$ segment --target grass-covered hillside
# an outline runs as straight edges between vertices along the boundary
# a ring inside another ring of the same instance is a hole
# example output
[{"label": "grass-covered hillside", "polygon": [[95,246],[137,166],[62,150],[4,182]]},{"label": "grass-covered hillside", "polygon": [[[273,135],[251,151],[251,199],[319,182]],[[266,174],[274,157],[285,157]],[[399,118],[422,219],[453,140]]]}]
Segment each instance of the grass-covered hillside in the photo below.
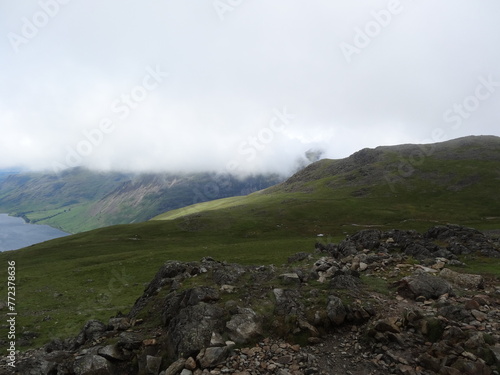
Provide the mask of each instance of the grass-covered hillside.
[{"label": "grass-covered hillside", "polygon": [[240,195],[268,187],[282,180],[276,175],[246,177],[241,180],[228,175],[208,173],[182,174],[164,173],[135,174],[115,172],[97,172],[79,168],[64,171],[57,175],[52,173],[21,173],[0,177],[0,211],[19,216],[33,223],[47,224],[70,233],[75,233],[111,225],[145,221],[163,212],[195,203],[236,195]]},{"label": "grass-covered hillside", "polygon": [[[18,326],[21,347],[43,344],[51,337],[76,335],[85,321],[92,319],[106,320],[120,311],[127,312],[161,265],[168,260],[193,261],[208,255],[220,260],[245,264],[283,264],[290,255],[300,251],[311,251],[318,238],[322,241],[337,241],[363,228],[372,227],[388,230],[392,228],[425,230],[437,224],[454,223],[482,229],[500,229],[500,199],[498,193],[500,178],[500,137],[472,137],[427,147],[427,155],[417,158],[421,146],[411,145],[362,150],[348,158],[340,160],[323,160],[311,165],[279,185],[245,196],[207,202],[165,213],[148,222],[107,227],[47,242],[16,251],[0,253],[0,262],[16,261]],[[6,280],[7,266],[0,269],[0,278]],[[0,295],[6,295],[6,284],[0,286]],[[412,169],[404,169],[406,162]],[[137,207],[137,218],[142,214]]]},{"label": "grass-covered hillside", "polygon": [[241,230],[240,235],[249,235],[255,228],[256,232],[290,230],[296,233],[337,235],[354,226],[404,226],[423,229],[434,223],[459,222],[483,228],[500,228],[500,197],[497,192],[500,182],[500,137],[469,137],[433,145],[405,145],[362,150],[345,159],[337,160],[321,160],[307,167],[279,185],[242,197],[235,197],[200,204],[159,215],[153,220],[169,220],[181,217],[186,221],[203,223],[234,222]]}]

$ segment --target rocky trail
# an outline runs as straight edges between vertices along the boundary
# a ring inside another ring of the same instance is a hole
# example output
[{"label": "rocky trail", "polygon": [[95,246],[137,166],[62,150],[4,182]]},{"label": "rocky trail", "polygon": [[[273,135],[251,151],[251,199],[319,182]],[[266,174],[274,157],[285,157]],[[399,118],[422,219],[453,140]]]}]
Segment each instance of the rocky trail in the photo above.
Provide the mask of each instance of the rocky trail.
[{"label": "rocky trail", "polygon": [[264,374],[292,375],[307,374],[399,374],[488,375],[500,373],[500,280],[495,275],[481,275],[468,272],[463,256],[500,259],[499,235],[487,235],[473,229],[449,225],[430,228],[425,234],[410,231],[366,229],[337,244],[317,243],[314,251],[297,253],[282,266],[246,266],[226,263],[207,257],[198,262],[169,261],[163,265],[127,315],[113,317],[107,322],[89,321],[77,337],[53,341],[42,348],[19,354],[16,372],[9,371],[4,360],[1,364],[0,372],[28,375],[58,375],[139,374],[168,375],[237,374],[243,375]]}]

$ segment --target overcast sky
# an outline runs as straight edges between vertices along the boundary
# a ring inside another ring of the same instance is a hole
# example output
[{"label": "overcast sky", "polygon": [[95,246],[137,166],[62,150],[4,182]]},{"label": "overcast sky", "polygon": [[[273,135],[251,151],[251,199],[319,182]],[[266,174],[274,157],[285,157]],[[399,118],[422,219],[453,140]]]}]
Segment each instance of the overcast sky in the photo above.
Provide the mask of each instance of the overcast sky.
[{"label": "overcast sky", "polygon": [[324,150],[324,157],[343,158],[362,148],[404,143],[429,143],[474,134],[500,135],[500,2],[496,0],[387,1],[287,0],[135,0],[30,0],[16,1],[0,0],[0,168],[18,167],[55,170],[80,165],[101,169],[241,172],[280,171],[288,174],[307,150]]}]

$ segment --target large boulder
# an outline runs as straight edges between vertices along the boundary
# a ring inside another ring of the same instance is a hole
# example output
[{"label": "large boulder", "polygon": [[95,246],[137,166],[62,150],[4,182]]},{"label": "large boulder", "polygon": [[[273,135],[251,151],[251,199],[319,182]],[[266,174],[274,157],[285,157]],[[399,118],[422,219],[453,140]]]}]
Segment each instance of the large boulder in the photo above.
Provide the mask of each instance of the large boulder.
[{"label": "large boulder", "polygon": [[181,309],[177,315],[168,322],[168,346],[169,354],[175,358],[194,356],[203,348],[209,346],[213,332],[222,332],[225,312],[222,308],[216,305],[200,302],[199,304]]},{"label": "large boulder", "polygon": [[409,299],[415,299],[421,295],[427,299],[436,299],[445,294],[453,295],[453,290],[450,284],[445,280],[439,277],[431,275],[427,273],[418,273],[404,278],[394,284],[397,288],[398,294]]},{"label": "large boulder", "polygon": [[224,327],[223,322],[225,318],[225,310],[215,304],[220,298],[217,290],[211,287],[197,287],[180,292],[173,292],[167,295],[165,299],[164,308],[162,315],[163,323],[167,328],[168,336],[168,353],[175,359],[181,356],[189,357],[197,354],[203,348],[209,346],[213,332],[221,332]]}]

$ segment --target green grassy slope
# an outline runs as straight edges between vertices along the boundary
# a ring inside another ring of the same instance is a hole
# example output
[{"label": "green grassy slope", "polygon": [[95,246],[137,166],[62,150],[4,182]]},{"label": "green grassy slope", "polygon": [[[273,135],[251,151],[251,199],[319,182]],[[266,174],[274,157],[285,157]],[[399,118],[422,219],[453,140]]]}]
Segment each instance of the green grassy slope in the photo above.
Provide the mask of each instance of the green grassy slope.
[{"label": "green grassy slope", "polygon": [[[409,226],[420,230],[437,223],[462,223],[483,228],[496,228],[500,226],[500,197],[497,190],[500,185],[500,137],[476,137],[437,145],[428,156],[423,153],[422,147],[410,145],[363,150],[346,159],[338,160],[323,160],[313,164],[293,176],[284,183],[244,197],[207,202],[159,215],[152,220],[170,220],[185,216],[202,218],[212,222],[220,220],[243,221],[251,228],[253,222],[259,222],[260,231],[280,226],[313,235],[319,233],[335,235],[346,231],[349,226]],[[416,159],[419,153],[425,157]]]},{"label": "green grassy slope", "polygon": [[65,171],[58,175],[43,173],[23,173],[7,177],[0,181],[0,211],[19,216],[33,223],[47,224],[71,233],[75,233],[111,225],[145,221],[162,212],[192,204],[197,202],[243,194],[270,186],[282,180],[278,175],[250,176],[243,179],[238,179],[231,176],[211,173],[176,174],[168,173],[132,174],[113,172],[96,172],[78,168]]},{"label": "green grassy slope", "polygon": [[[35,332],[39,335],[31,344],[42,344],[52,336],[68,336],[76,334],[87,319],[106,319],[120,311],[127,311],[165,260],[198,260],[204,256],[211,256],[217,259],[248,264],[280,264],[297,251],[312,251],[318,234],[324,234],[323,241],[336,241],[367,226],[378,226],[382,229],[398,228],[424,230],[436,224],[453,223],[484,229],[500,229],[500,200],[497,193],[500,180],[500,138],[474,139],[440,145],[420,162],[411,164],[413,171],[404,175],[398,170],[402,159],[407,161],[418,146],[402,146],[361,151],[344,160],[324,160],[311,165],[282,184],[249,195],[202,203],[163,214],[148,222],[108,227],[47,242],[16,251],[0,253],[0,264],[6,265],[8,260],[16,260],[18,293],[19,335]],[[7,266],[0,268],[0,279],[6,280]],[[6,295],[6,284],[0,284],[0,295]],[[4,330],[0,329],[0,339],[6,336]]]}]

